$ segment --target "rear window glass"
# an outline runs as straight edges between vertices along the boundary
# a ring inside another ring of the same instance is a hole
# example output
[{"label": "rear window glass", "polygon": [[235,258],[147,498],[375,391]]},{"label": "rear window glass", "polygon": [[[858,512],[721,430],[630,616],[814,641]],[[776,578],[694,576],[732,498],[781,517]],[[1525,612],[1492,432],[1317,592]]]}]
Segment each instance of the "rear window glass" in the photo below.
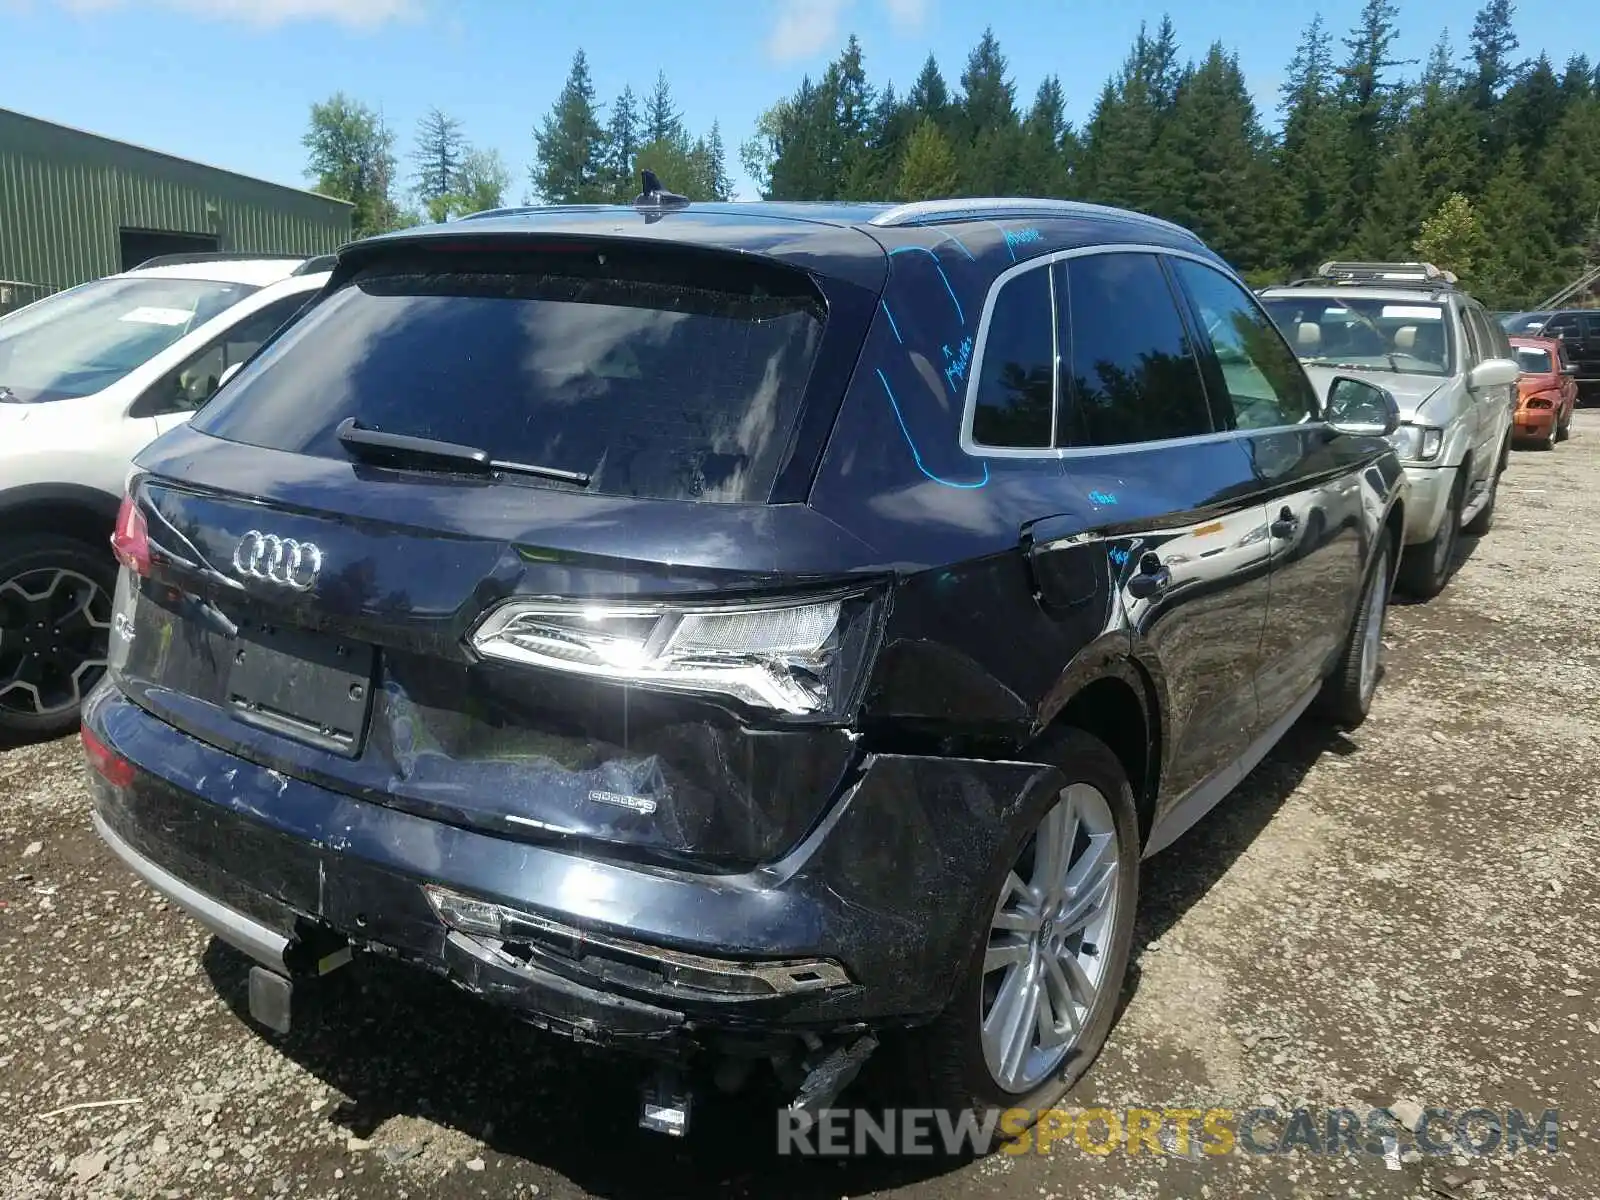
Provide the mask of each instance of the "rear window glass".
[{"label": "rear window glass", "polygon": [[[439,440],[488,451],[492,458],[586,474],[592,491],[613,495],[726,502],[764,502],[785,459],[822,332],[822,302],[804,277],[792,272],[648,259],[589,253],[557,268],[502,273],[392,270],[363,274],[328,297],[259,356],[196,422],[197,429],[221,438],[316,456],[349,458],[334,432],[347,417],[384,432]],[[568,486],[518,478],[537,486]]]}]

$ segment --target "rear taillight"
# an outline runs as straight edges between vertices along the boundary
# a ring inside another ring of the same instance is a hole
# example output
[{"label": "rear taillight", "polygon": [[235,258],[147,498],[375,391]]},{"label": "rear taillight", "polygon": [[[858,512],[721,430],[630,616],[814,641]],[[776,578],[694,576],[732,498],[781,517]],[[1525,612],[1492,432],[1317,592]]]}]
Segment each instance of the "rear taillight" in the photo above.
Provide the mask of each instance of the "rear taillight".
[{"label": "rear taillight", "polygon": [[116,788],[128,788],[134,781],[134,768],[131,762],[117,754],[97,738],[86,726],[79,730],[88,766]]},{"label": "rear taillight", "polygon": [[111,544],[115,557],[134,574],[142,577],[150,573],[150,556],[146,520],[130,492],[123,499],[111,540]]}]

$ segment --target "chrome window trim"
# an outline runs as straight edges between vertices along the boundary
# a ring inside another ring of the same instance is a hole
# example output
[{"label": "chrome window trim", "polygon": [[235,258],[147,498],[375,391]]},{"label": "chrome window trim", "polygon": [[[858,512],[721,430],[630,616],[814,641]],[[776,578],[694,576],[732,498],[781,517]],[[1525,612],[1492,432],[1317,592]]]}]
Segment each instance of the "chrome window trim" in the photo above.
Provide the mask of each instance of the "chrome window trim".
[{"label": "chrome window trim", "polygon": [[[1149,448],[1179,447],[1242,439],[1305,429],[1324,422],[1320,411],[1307,422],[1249,430],[1231,429],[1171,438],[1128,442],[1109,446],[1052,447],[1048,448],[988,446],[973,439],[973,431],[977,394],[992,316],[999,292],[1009,280],[1030,270],[1051,269],[1055,263],[1093,255],[1138,253],[1187,259],[1208,266],[1249,292],[1248,287],[1236,274],[1210,257],[1170,246],[1140,243],[1119,243],[1076,247],[1044,254],[1010,266],[996,277],[987,292],[974,344],[973,363],[966,384],[959,435],[960,449],[970,457],[982,459],[1078,459],[1130,453]],[[1059,414],[1060,352],[1059,327],[1052,332],[1058,363],[1053,392]],[[1178,297],[1173,297],[1174,308],[1188,333],[1188,326]],[[1052,312],[1055,308],[1054,281],[1051,279]],[[1056,427],[1053,415],[1053,440]]]}]

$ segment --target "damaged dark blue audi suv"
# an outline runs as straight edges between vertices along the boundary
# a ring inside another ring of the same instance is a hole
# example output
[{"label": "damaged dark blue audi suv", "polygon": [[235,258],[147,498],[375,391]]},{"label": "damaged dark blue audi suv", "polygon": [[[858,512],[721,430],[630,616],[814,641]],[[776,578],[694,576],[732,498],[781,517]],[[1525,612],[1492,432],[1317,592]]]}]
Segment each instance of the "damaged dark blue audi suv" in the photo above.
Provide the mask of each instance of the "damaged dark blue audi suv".
[{"label": "damaged dark blue audi suv", "polygon": [[196,415],[138,456],[112,543],[121,563],[107,677],[86,705],[83,733],[97,832],[137,874],[251,959],[250,1012],[269,1028],[288,1029],[298,991],[375,953],[429,970],[549,1031],[646,1059],[645,1124],[680,1134],[702,1081],[758,1069],[800,1111],[830,1104],[866,1059],[930,1107],[1044,1109],[1081,1075],[1108,1036],[1129,957],[1142,865],[1220,801],[1308,708],[1351,728],[1372,702],[1405,502],[1392,395],[1352,377],[1319,394],[1247,286],[1190,231],[1127,211],[1032,198],[869,204],[692,204],[650,185],[633,205],[510,209],[347,245],[325,289]]}]

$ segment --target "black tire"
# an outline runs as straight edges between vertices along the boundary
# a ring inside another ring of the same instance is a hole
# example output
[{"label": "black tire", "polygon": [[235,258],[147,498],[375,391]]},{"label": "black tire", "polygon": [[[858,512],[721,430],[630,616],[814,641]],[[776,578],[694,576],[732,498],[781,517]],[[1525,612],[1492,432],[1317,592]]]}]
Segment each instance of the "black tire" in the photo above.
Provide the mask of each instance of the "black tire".
[{"label": "black tire", "polygon": [[[1353,730],[1361,725],[1368,715],[1380,673],[1381,636],[1392,581],[1390,567],[1394,550],[1394,538],[1386,536],[1362,589],[1354,621],[1336,668],[1325,682],[1319,698],[1319,707],[1325,716],[1342,729]],[[1377,633],[1374,644],[1367,639],[1374,619],[1374,603],[1376,607]]]},{"label": "black tire", "polygon": [[1565,441],[1569,439],[1572,419],[1574,413],[1574,409],[1569,409],[1567,415],[1566,422],[1558,424],[1556,437],[1558,441]]},{"label": "black tire", "polygon": [[1463,528],[1462,532],[1467,536],[1480,537],[1487,535],[1493,529],[1500,477],[1509,453],[1509,441],[1501,453],[1501,467],[1487,480],[1488,496],[1483,506]]},{"label": "black tire", "polygon": [[1095,998],[1087,1008],[1079,1034],[1066,1055],[1040,1082],[1025,1092],[1008,1091],[997,1082],[985,1060],[980,1027],[985,985],[984,961],[990,946],[992,915],[1001,901],[1007,878],[1031,844],[1030,839],[1059,797],[1054,794],[1039,797],[1015,814],[1003,850],[986,883],[980,928],[974,930],[971,948],[949,1006],[930,1024],[907,1032],[901,1042],[903,1077],[914,1103],[949,1112],[976,1111],[981,1122],[986,1112],[1023,1109],[1034,1119],[1058,1101],[1086,1071],[1102,1048],[1116,1015],[1130,953],[1138,894],[1138,873],[1141,848],[1138,819],[1129,782],[1118,759],[1104,743],[1081,730],[1064,730],[1051,757],[1064,771],[1067,784],[1088,783],[1108,802],[1118,855],[1110,936]]},{"label": "black tire", "polygon": [[1545,451],[1553,451],[1562,439],[1558,420],[1553,420],[1548,434],[1540,445],[1541,449]]},{"label": "black tire", "polygon": [[[109,550],[57,534],[30,534],[0,539],[0,733],[27,738],[43,738],[68,734],[78,727],[80,702],[102,675],[116,578],[116,563]],[[84,667],[98,659],[102,665]]]},{"label": "black tire", "polygon": [[1460,512],[1466,474],[1458,467],[1455,482],[1435,536],[1429,542],[1408,548],[1403,552],[1396,583],[1399,589],[1414,599],[1427,600],[1437,596],[1443,589],[1454,571],[1456,546],[1460,533]]}]

